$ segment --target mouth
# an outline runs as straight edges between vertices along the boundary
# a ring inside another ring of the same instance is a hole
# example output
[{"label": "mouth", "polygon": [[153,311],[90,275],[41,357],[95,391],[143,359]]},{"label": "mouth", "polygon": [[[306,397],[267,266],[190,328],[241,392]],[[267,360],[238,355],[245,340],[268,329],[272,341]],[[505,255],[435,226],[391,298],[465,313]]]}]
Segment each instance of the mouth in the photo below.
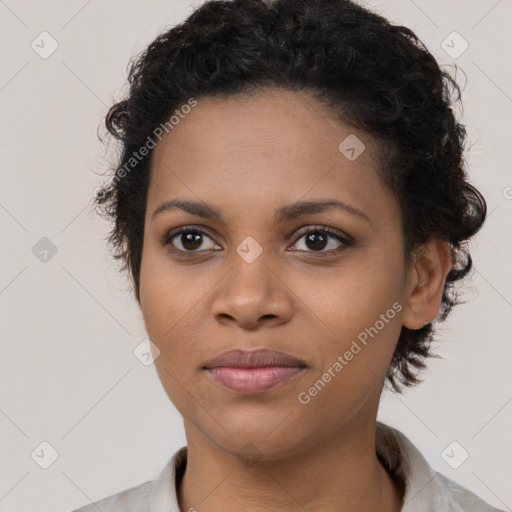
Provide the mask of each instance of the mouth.
[{"label": "mouth", "polygon": [[211,376],[215,380],[227,388],[240,394],[252,394],[264,392],[284,382],[292,379],[302,372],[307,366],[303,361],[284,353],[273,350],[263,349],[248,351],[238,349],[222,353],[203,367]]}]

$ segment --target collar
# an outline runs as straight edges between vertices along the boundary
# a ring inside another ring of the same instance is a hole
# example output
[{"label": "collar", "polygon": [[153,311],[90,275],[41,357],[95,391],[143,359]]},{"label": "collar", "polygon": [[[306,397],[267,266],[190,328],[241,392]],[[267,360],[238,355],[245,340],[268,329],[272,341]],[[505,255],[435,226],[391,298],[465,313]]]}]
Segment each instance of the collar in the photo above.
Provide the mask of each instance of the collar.
[{"label": "collar", "polygon": [[435,510],[446,510],[436,506],[437,474],[431,467],[419,451],[406,436],[399,431],[377,421],[376,428],[376,450],[383,462],[388,466],[389,470],[405,483],[405,492],[403,500],[403,506],[401,512],[419,512]]},{"label": "collar", "polygon": [[[405,483],[404,505],[401,512],[429,512],[433,510],[455,510],[446,508],[446,500],[444,506],[439,506],[444,494],[437,480],[438,474],[433,471],[423,456],[407,437],[397,430],[377,421],[376,426],[376,451],[383,463]],[[186,465],[187,455],[187,446],[179,449],[171,458],[154,482],[149,499],[149,512],[180,512],[178,504],[176,475],[180,480]]]}]

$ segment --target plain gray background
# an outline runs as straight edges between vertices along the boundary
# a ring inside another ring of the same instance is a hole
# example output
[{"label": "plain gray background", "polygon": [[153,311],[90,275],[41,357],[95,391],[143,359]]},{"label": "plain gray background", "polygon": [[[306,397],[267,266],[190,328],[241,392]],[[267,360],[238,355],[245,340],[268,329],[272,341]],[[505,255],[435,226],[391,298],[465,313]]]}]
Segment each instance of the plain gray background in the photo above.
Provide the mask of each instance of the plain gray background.
[{"label": "plain gray background", "polygon": [[[184,20],[201,1],[46,1],[0,0],[1,75],[0,84],[2,175],[0,218],[2,232],[0,290],[2,337],[0,417],[1,441],[0,478],[0,511],[67,511],[156,477],[174,451],[185,443],[181,419],[161,387],[153,366],[144,366],[132,353],[145,337],[142,318],[125,280],[112,263],[105,241],[109,226],[90,211],[90,200],[112,158],[112,146],[106,153],[95,133],[109,106],[122,95],[129,57],[143,49],[164,28]],[[413,29],[444,66],[455,61],[468,75],[463,97],[471,147],[468,156],[472,179],[488,200],[489,216],[484,228],[471,245],[476,269],[464,295],[468,302],[453,312],[434,346],[443,359],[430,360],[424,383],[401,396],[388,392],[383,398],[379,419],[400,429],[414,442],[435,469],[467,487],[495,506],[511,511],[512,424],[511,319],[512,302],[510,221],[512,208],[511,143],[512,72],[510,65],[512,4],[511,0],[378,1],[366,3],[391,19]],[[456,459],[465,449],[470,457],[454,470],[441,455],[454,440]],[[40,467],[51,460],[52,448],[59,457],[46,469]],[[39,54],[50,51],[53,43],[59,47],[44,59]]]}]

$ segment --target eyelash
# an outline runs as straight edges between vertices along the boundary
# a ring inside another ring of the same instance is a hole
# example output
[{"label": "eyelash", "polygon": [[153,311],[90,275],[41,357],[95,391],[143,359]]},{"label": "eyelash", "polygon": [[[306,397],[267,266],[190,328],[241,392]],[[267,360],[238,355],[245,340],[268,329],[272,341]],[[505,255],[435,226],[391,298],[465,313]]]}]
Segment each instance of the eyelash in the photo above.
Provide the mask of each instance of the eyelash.
[{"label": "eyelash", "polygon": [[[328,251],[305,251],[297,250],[297,252],[303,252],[315,254],[315,257],[324,257],[336,255],[342,252],[353,245],[353,240],[343,236],[329,228],[324,226],[316,225],[318,226],[311,226],[298,232],[293,243],[293,246],[303,237],[311,233],[322,233],[334,238],[342,244],[338,249],[332,249]],[[162,246],[170,246],[173,239],[178,236],[183,234],[192,232],[204,235],[211,239],[213,238],[204,230],[195,226],[191,225],[180,228],[176,231],[172,230],[165,234],[162,240]],[[182,255],[187,255],[184,257],[193,257],[198,255],[203,252],[208,252],[204,250],[186,251],[173,247],[170,251]]]}]

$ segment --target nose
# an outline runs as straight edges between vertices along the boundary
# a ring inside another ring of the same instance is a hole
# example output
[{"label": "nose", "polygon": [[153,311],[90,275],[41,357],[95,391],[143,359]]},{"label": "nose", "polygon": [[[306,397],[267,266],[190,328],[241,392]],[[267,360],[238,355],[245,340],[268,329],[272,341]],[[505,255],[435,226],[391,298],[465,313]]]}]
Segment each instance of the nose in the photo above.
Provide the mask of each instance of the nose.
[{"label": "nose", "polygon": [[248,263],[235,253],[231,269],[221,282],[212,304],[212,312],[216,320],[222,325],[236,325],[244,329],[254,330],[260,327],[266,327],[275,326],[290,321],[293,314],[293,305],[290,297],[291,291],[275,271],[268,266],[262,255],[251,263]]}]

